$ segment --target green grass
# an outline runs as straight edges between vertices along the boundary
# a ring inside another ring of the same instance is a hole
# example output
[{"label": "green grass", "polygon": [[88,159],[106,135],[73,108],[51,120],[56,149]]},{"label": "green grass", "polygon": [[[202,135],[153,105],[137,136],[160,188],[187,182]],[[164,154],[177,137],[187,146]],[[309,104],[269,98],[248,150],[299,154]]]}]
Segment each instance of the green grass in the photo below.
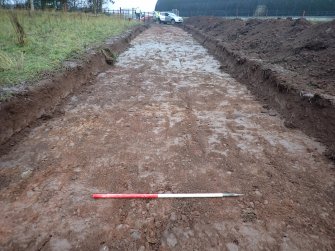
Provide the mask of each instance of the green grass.
[{"label": "green grass", "polygon": [[11,22],[7,11],[0,9],[0,86],[12,86],[24,81],[31,81],[38,77],[41,73],[58,69],[64,60],[82,54],[85,50],[85,48],[100,44],[108,38],[117,35],[121,33],[137,23],[104,15],[94,16],[92,14],[76,13],[43,12],[37,11],[31,15],[26,11],[16,11],[19,21],[23,27],[26,34],[25,43],[22,47],[17,43],[17,35]]}]

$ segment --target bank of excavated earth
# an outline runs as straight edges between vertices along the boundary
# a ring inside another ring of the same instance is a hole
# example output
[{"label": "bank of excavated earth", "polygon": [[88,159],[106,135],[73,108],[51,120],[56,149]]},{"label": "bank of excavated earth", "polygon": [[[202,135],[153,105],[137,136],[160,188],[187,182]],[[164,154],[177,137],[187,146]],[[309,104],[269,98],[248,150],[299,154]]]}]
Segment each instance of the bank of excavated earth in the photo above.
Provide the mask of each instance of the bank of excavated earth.
[{"label": "bank of excavated earth", "polygon": [[192,17],[186,20],[184,28],[190,32],[219,58],[222,64],[222,68],[246,84],[260,97],[267,103],[281,113],[286,120],[286,126],[301,129],[307,133],[319,139],[329,147],[329,157],[334,158],[335,120],[334,98],[335,94],[335,21],[324,23],[313,24],[304,19],[270,19],[266,20],[254,19],[245,20],[237,19],[226,19],[215,17]]}]

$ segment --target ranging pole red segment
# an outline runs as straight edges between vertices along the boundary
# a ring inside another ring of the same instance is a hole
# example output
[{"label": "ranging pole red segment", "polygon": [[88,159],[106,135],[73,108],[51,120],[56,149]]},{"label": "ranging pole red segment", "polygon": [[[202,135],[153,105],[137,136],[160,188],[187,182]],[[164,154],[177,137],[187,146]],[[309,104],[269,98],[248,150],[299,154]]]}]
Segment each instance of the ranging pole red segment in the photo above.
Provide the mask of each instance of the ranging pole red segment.
[{"label": "ranging pole red segment", "polygon": [[116,199],[154,199],[158,198],[158,194],[94,194],[93,193],[92,198],[97,199],[107,199],[111,198]]}]

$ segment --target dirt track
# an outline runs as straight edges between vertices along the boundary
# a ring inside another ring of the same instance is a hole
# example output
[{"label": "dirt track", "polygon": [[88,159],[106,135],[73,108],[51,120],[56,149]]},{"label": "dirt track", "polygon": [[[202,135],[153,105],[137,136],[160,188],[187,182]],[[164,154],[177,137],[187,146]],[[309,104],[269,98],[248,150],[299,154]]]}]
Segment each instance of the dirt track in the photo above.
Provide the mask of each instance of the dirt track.
[{"label": "dirt track", "polygon": [[[269,110],[255,99],[245,87],[219,69],[220,64],[186,33],[179,28],[168,26],[155,26],[143,33],[132,42],[132,47],[120,56],[115,67],[99,75],[95,83],[69,98],[54,116],[32,129],[30,133],[6,155],[0,158],[1,197],[0,204],[0,245],[3,250],[211,250],[331,250],[335,249],[334,220],[335,184],[334,165],[322,155],[325,147],[297,130],[287,129],[275,111]],[[93,192],[113,192],[117,193],[134,192],[220,192],[225,191],[244,193],[243,199],[203,199],[151,201],[141,200],[95,201],[89,197]]]}]

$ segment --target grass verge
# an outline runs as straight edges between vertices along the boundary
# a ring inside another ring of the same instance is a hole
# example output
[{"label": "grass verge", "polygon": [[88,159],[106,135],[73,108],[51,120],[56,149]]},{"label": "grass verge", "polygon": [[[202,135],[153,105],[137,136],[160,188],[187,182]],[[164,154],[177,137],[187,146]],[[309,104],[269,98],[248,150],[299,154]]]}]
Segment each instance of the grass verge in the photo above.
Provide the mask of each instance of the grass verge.
[{"label": "grass verge", "polygon": [[42,72],[55,70],[60,66],[62,61],[76,56],[84,52],[86,48],[102,43],[108,38],[119,34],[137,23],[135,22],[103,15],[95,16],[91,14],[79,13],[71,13],[47,12],[37,11],[31,14],[26,11],[15,11],[19,22],[22,26],[25,32],[24,45],[20,45],[17,40],[18,36],[17,32],[10,19],[9,11],[0,9],[0,87],[10,87],[21,83],[24,81],[31,81],[38,77]]}]

